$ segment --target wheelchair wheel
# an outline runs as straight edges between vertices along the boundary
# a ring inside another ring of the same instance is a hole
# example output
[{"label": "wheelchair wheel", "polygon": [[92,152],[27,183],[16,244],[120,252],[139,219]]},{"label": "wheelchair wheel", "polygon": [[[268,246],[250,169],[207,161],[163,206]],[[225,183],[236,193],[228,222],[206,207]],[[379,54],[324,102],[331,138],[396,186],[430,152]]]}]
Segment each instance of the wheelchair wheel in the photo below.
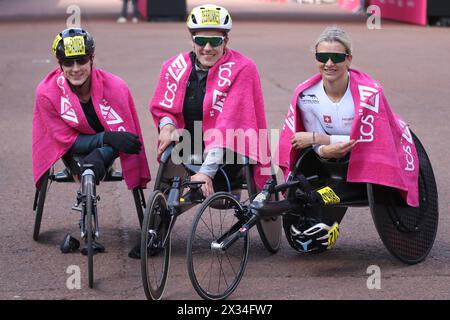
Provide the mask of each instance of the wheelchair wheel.
[{"label": "wheelchair wheel", "polygon": [[407,264],[415,264],[424,260],[430,252],[434,242],[438,225],[438,197],[436,184],[431,164],[425,150],[417,137],[411,131],[416,148],[419,161],[419,176],[418,180],[419,188],[419,207],[415,208],[407,205],[397,190],[379,185],[368,184],[368,190],[369,202],[376,228],[384,244],[390,253],[401,261]]},{"label": "wheelchair wheel", "polygon": [[36,212],[34,228],[33,235],[33,240],[38,241],[39,236],[42,217],[48,184],[49,178],[49,171],[47,171],[41,178],[41,185],[40,190],[36,190],[36,197],[37,201],[35,204],[34,209]]},{"label": "wheelchair wheel", "polygon": [[[257,223],[257,229],[261,240],[265,248],[268,252],[273,254],[278,252],[281,244],[282,224],[282,220],[281,215],[277,217],[270,218],[264,219],[259,219]],[[249,166],[247,171],[246,169],[246,178],[248,186],[247,188],[248,190],[249,196],[256,196],[257,192],[258,192],[253,180],[252,176],[249,171],[251,170]],[[275,194],[272,200],[278,200],[278,194]],[[276,179],[276,176],[271,177]]]},{"label": "wheelchair wheel", "polygon": [[145,212],[141,236],[141,272],[144,290],[148,300],[159,300],[162,296],[166,285],[169,267],[170,259],[171,244],[170,235],[167,237],[170,221],[170,217],[168,213],[167,203],[164,194],[160,191],[156,190],[150,195]]},{"label": "wheelchair wheel", "polygon": [[279,250],[281,243],[282,220],[281,216],[265,219],[260,219],[257,223],[257,228],[262,242],[267,251],[271,253],[275,253]]},{"label": "wheelchair wheel", "polygon": [[[93,203],[93,198],[94,194],[92,186],[93,188],[94,181],[85,181],[84,184],[86,200],[85,207],[85,213],[84,215],[86,223],[85,226],[87,242],[88,269],[88,284],[90,288],[93,288],[94,279],[93,260],[94,253],[93,242],[94,233],[93,220],[93,212],[94,208]],[[85,179],[91,178],[92,180],[92,175],[87,175]]]},{"label": "wheelchair wheel", "polygon": [[137,187],[132,190],[132,192],[134,200],[140,228],[142,228],[143,218],[143,209],[145,209],[145,199],[143,189],[139,187]]},{"label": "wheelchair wheel", "polygon": [[[248,257],[249,238],[247,234],[237,239],[228,249],[224,250],[213,245],[221,242],[226,236],[239,229],[245,222],[242,205],[230,194],[225,192],[218,192],[205,200],[198,209],[192,225],[191,233],[188,241],[187,250],[187,264],[189,276],[195,290],[202,298],[210,300],[218,300],[227,298],[237,287],[243,275],[246,265]],[[224,209],[215,209],[219,207]]]}]

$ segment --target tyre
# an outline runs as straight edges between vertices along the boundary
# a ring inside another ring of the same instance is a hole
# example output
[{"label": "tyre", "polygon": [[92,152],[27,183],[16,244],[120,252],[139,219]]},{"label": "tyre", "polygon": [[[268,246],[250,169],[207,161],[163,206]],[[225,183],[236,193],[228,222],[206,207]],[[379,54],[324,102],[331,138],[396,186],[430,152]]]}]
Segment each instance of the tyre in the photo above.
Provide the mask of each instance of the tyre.
[{"label": "tyre", "polygon": [[189,276],[195,290],[202,298],[210,300],[219,300],[227,298],[237,287],[244,273],[248,257],[249,240],[248,231],[240,237],[227,249],[222,249],[217,246],[223,239],[241,228],[246,221],[242,207],[232,194],[224,192],[218,192],[205,200],[196,212],[187,246],[187,263]]},{"label": "tyre", "polygon": [[419,191],[419,207],[416,208],[408,206],[397,190],[379,185],[368,184],[368,192],[372,215],[377,231],[385,246],[392,255],[407,264],[415,264],[424,260],[427,256],[433,246],[438,226],[438,194],[434,174],[428,157],[422,145],[417,137],[411,132],[414,142],[419,160],[419,175],[418,179]]},{"label": "tyre", "polygon": [[281,243],[282,220],[281,216],[277,216],[279,217],[275,217],[264,219],[260,219],[257,223],[257,229],[260,236],[262,242],[267,251],[272,254],[277,253],[280,247]]},{"label": "tyre", "polygon": [[86,175],[83,179],[85,199],[85,212],[84,216],[86,220],[85,229],[86,227],[87,246],[88,268],[88,284],[90,288],[93,288],[94,281],[93,258],[94,254],[93,241],[94,241],[93,236],[94,229],[93,224],[94,204],[93,206],[94,196],[94,191],[93,187],[94,183],[92,175]]},{"label": "tyre", "polygon": [[[282,224],[282,217],[278,216],[265,219],[259,219],[257,223],[257,229],[261,240],[265,248],[268,252],[273,254],[278,252],[281,244]],[[251,197],[256,196],[257,192],[258,192],[253,180],[251,173],[246,173],[247,186],[249,196]],[[279,200],[277,194],[273,196],[272,201]],[[249,166],[247,171],[251,170]],[[276,178],[274,175],[273,177],[275,180]]]},{"label": "tyre", "polygon": [[141,272],[144,290],[148,300],[157,300],[161,299],[166,285],[169,267],[171,246],[170,233],[168,236],[170,221],[170,217],[165,196],[161,191],[157,190],[150,195],[145,212],[141,235]]},{"label": "tyre", "polygon": [[36,209],[35,224],[34,223],[33,240],[38,241],[39,236],[42,217],[46,196],[49,178],[49,171],[48,171],[42,176],[41,181],[41,187],[39,191],[38,192]]}]

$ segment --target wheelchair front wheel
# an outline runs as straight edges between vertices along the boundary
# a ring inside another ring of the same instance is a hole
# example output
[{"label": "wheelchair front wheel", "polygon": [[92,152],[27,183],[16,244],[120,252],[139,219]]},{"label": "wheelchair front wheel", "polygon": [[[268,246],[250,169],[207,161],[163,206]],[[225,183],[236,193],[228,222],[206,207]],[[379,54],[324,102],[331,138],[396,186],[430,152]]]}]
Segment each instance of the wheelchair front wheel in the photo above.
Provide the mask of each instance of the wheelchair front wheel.
[{"label": "wheelchair front wheel", "polygon": [[[94,206],[93,204],[94,198],[93,184],[95,183],[92,178],[92,176],[88,176],[84,177],[84,182],[83,182],[85,190],[85,203],[84,210],[85,228],[87,243],[88,269],[88,284],[90,288],[93,288],[94,282],[93,257],[94,253],[93,243],[94,239],[94,229],[93,224]],[[89,178],[87,177],[91,178],[90,181],[85,181]]]},{"label": "wheelchair front wheel", "polygon": [[141,272],[144,290],[148,300],[159,300],[162,296],[166,285],[170,260],[171,242],[169,233],[170,218],[166,199],[164,194],[160,190],[156,190],[150,195],[145,212],[141,235]]},{"label": "wheelchair front wheel", "polygon": [[244,210],[240,203],[231,194],[224,192],[218,192],[205,200],[198,210],[194,219],[187,247],[187,264],[189,276],[195,290],[203,299],[216,300],[226,299],[237,287],[244,273],[248,257],[249,240],[248,232],[238,239],[227,249],[222,249],[219,244],[229,235],[240,229],[246,221],[244,217]]}]

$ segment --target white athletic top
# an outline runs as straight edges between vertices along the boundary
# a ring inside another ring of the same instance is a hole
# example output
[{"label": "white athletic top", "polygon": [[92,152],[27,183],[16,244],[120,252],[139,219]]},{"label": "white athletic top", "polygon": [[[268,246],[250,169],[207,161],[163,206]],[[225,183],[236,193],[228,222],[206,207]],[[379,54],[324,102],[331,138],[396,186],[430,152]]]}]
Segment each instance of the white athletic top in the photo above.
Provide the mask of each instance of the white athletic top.
[{"label": "white athletic top", "polygon": [[[320,82],[300,93],[298,97],[297,104],[300,110],[304,124],[305,130],[309,132],[317,132],[324,133],[330,136],[330,144],[341,142],[348,142],[350,139],[350,132],[354,117],[354,104],[350,89],[350,79],[346,92],[340,101],[336,103],[331,101],[324,90],[323,79]],[[318,154],[319,145],[314,145],[314,149]]]}]

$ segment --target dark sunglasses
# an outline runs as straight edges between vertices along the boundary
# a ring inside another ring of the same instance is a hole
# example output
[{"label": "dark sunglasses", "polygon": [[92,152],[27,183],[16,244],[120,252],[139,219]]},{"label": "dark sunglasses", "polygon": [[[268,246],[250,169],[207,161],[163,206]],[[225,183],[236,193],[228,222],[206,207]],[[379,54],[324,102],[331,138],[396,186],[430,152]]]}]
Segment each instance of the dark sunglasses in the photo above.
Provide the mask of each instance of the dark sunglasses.
[{"label": "dark sunglasses", "polygon": [[70,67],[74,66],[75,61],[78,65],[84,65],[90,61],[91,60],[91,56],[85,56],[80,58],[74,59],[63,59],[59,62],[64,66],[66,67]]},{"label": "dark sunglasses", "polygon": [[207,43],[211,43],[209,44],[213,47],[217,47],[221,45],[224,41],[225,37],[223,36],[193,36],[193,39],[194,43],[202,47],[206,46]]},{"label": "dark sunglasses", "polygon": [[345,53],[336,53],[320,52],[322,53],[317,53],[315,54],[316,58],[316,60],[322,63],[327,63],[330,58],[334,64],[339,63],[340,63],[344,61],[349,54]]}]

